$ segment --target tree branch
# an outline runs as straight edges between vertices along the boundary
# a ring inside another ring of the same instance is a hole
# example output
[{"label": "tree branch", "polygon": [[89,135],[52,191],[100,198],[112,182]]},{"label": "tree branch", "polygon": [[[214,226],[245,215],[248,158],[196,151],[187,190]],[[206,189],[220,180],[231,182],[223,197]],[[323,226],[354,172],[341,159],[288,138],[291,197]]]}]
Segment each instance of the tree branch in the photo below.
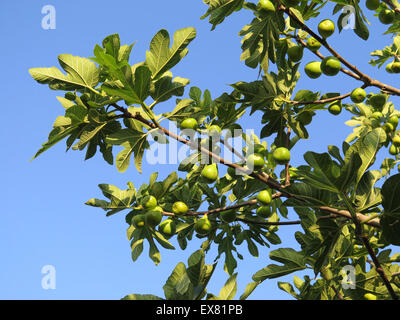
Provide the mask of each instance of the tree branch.
[{"label": "tree branch", "polygon": [[127,109],[119,106],[115,104],[113,104],[114,107],[124,114],[125,117],[135,119],[143,123],[149,127],[153,129],[159,128],[163,133],[172,138],[187,145],[192,149],[194,149],[207,155],[212,158],[219,163],[223,164],[229,167],[233,168],[246,175],[248,175],[265,183],[273,189],[280,191],[284,196],[291,197],[292,195],[284,190],[284,187],[278,182],[266,174],[260,174],[256,172],[249,172],[248,169],[242,167],[236,164],[224,159],[207,149],[198,144],[197,144],[190,140],[188,140],[172,132],[161,126],[157,126],[153,123],[143,118],[138,112],[134,115],[130,113]]},{"label": "tree branch", "polygon": [[[281,3],[280,10],[284,11],[290,18],[300,26],[302,30],[308,33],[318,41],[334,56],[353,73],[353,76],[350,72],[345,72],[358,80],[363,81],[366,87],[371,86],[377,87],[390,94],[400,96],[400,89],[390,86],[372,78],[366,74],[360,71],[357,67],[353,65],[345,59],[329,45],[326,39],[322,38],[301,21],[291,12],[290,8],[285,7]],[[355,78],[354,74],[357,76]]]},{"label": "tree branch", "polygon": [[[317,209],[327,212],[351,219],[352,219],[351,213],[349,211],[345,210],[341,210],[325,206],[321,206]],[[369,217],[364,215],[360,213],[356,213],[359,222],[364,222],[365,220],[365,224],[375,227],[379,228],[381,227],[379,218],[370,219],[369,221]]]},{"label": "tree branch", "polygon": [[338,100],[342,100],[350,96],[351,94],[351,92],[347,93],[342,95],[324,99],[312,101],[290,101],[291,104],[296,105],[301,105],[318,104],[323,104],[336,101]]},{"label": "tree branch", "polygon": [[[349,70],[342,67],[341,67],[340,71],[357,80],[361,80],[360,76]],[[298,35],[294,37],[297,42],[304,47],[308,49],[309,49],[307,45],[304,41],[305,40],[301,39]],[[325,56],[321,54],[318,50],[314,51],[309,50],[322,60],[326,57]]]},{"label": "tree branch", "polygon": [[370,256],[371,257],[376,270],[380,276],[390,295],[393,300],[399,300],[399,298],[396,294],[385,273],[373,249],[371,246],[367,235],[363,234],[362,233],[361,238],[361,239]]},{"label": "tree branch", "polygon": [[395,5],[392,1],[393,0],[381,0],[385,3],[393,10],[398,13],[400,13],[400,9],[397,7]]},{"label": "tree branch", "polygon": [[[265,183],[273,189],[280,191],[273,195],[274,198],[283,196],[289,198],[294,198],[303,201],[301,197],[292,194],[284,190],[284,187],[278,182],[271,178],[265,173],[260,174],[256,172],[249,173],[246,169],[236,164],[229,162],[208,150],[193,142],[173,133],[161,126],[159,128],[163,133],[172,138],[189,146],[190,148],[195,149],[208,155],[220,163],[238,170],[244,173]],[[156,125],[144,118],[138,112],[134,115],[129,112],[126,108],[113,104],[116,109],[123,113],[124,117],[135,119],[153,129],[157,128]],[[317,208],[318,209],[351,219],[353,219],[349,211],[337,209],[325,206],[322,206]],[[357,217],[360,222],[367,220],[366,224],[376,227],[380,227],[379,219],[376,218],[369,221],[369,217],[357,212]],[[174,215],[172,214],[165,213],[165,215]],[[212,209],[216,211],[220,209]],[[242,206],[242,203],[237,205]]]}]

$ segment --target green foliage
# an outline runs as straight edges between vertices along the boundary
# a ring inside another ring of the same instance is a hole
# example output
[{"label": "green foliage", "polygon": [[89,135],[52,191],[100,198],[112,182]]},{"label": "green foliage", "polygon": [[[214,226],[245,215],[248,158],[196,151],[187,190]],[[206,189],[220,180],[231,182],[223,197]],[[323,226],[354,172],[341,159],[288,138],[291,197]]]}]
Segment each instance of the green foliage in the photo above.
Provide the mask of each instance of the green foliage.
[{"label": "green foliage", "polygon": [[[237,274],[230,276],[223,287],[221,289],[218,296],[208,293],[206,288],[215,270],[217,263],[210,265],[205,264],[205,255],[203,250],[198,250],[189,257],[187,265],[187,268],[183,262],[178,263],[165,283],[163,287],[165,296],[165,300],[201,300],[205,297],[208,300],[233,300],[237,290],[237,285],[236,280]],[[124,300],[164,300],[163,298],[148,294],[144,295],[140,294],[130,294],[121,299]]]},{"label": "green foliage", "polygon": [[[398,253],[392,254],[388,246],[400,246],[400,204],[399,200],[400,176],[391,172],[399,164],[400,156],[390,151],[390,146],[398,144],[397,122],[400,115],[390,96],[399,94],[397,89],[369,78],[347,64],[351,73],[342,74],[337,72],[344,59],[331,50],[326,41],[310,30],[305,24],[317,17],[328,2],[285,1],[275,6],[275,10],[262,10],[254,3],[237,0],[203,0],[208,9],[201,19],[208,18],[213,30],[234,12],[241,10],[250,15],[248,24],[240,30],[242,52],[240,58],[246,66],[259,71],[255,81],[240,81],[230,84],[230,90],[215,98],[209,89],[194,87],[185,90],[191,80],[173,75],[172,70],[188,53],[188,47],[196,36],[196,30],[190,27],[177,30],[171,39],[168,31],[161,29],[152,38],[144,61],[130,62],[133,45],[122,45],[118,34],[111,34],[93,49],[94,57],[86,58],[63,54],[58,57],[61,68],[34,68],[29,70],[34,80],[55,90],[65,91],[62,97],[57,97],[65,112],[56,118],[47,140],[37,152],[34,158],[62,140],[66,140],[67,150],[86,150],[85,159],[93,158],[98,149],[107,163],[114,164],[119,172],[126,172],[132,159],[136,168],[141,174],[144,155],[149,151],[151,136],[155,145],[169,143],[172,138],[191,148],[190,152],[164,180],[158,180],[158,172],[152,173],[148,182],[137,188],[129,181],[125,190],[109,184],[99,184],[104,199],[91,198],[85,204],[105,210],[107,216],[126,210],[127,237],[130,242],[132,260],[137,261],[146,247],[150,259],[157,265],[161,262],[161,250],[175,250],[174,240],[181,250],[189,249],[189,243],[199,240],[201,249],[190,255],[187,264],[178,263],[163,287],[165,298],[147,294],[129,294],[123,300],[177,299],[196,300],[230,300],[236,297],[238,276],[244,251],[257,258],[263,250],[281,244],[280,228],[287,223],[300,225],[294,236],[299,245],[299,250],[285,247],[271,250],[268,257],[275,262],[257,271],[239,298],[246,299],[263,281],[301,272],[309,272],[302,279],[294,274],[293,283],[278,281],[278,287],[296,299],[364,299],[373,295],[380,299],[393,298],[393,293],[400,295]],[[329,76],[351,76],[363,82],[361,99],[338,92],[317,92],[307,89],[295,90],[303,74],[298,70],[304,56],[295,57],[287,49],[297,46],[318,54],[309,44],[314,36],[319,48],[329,50],[336,65],[329,66],[325,60],[322,71]],[[298,151],[297,144],[310,137],[308,129],[317,114],[328,111],[337,115],[343,109],[344,122],[354,130],[340,146],[329,145],[324,153],[307,150],[297,167],[292,167],[293,157]],[[372,51],[370,65],[379,68],[390,60],[398,61],[400,19],[397,14],[387,32],[394,34],[392,43],[383,49]],[[358,2],[353,0],[334,0],[333,15],[350,4],[355,10],[355,34],[365,41],[369,38],[368,22]],[[229,278],[217,296],[208,292],[206,288],[220,260]],[[261,122],[261,132],[243,133],[240,119],[246,113]],[[165,122],[174,120],[180,128],[187,128],[184,119],[190,119],[193,133],[177,134],[166,129]],[[356,279],[352,290],[345,287],[346,267],[352,267]],[[221,147],[230,150],[238,159],[234,164],[222,158]],[[387,282],[370,262],[370,257],[376,258],[385,274]],[[205,264],[205,256],[211,252],[214,247],[216,254],[212,265]],[[249,169],[254,152],[261,153],[254,171]],[[150,196],[154,197],[157,207],[145,207],[143,200]],[[343,11],[338,17],[337,24],[340,32],[347,14]],[[288,158],[279,159],[274,152],[284,148]],[[382,89],[380,93],[366,93],[367,88],[374,86]],[[299,217],[299,221],[288,221],[289,210]],[[240,148],[232,149],[230,138],[243,144]],[[377,15],[386,7],[382,3],[375,10]],[[176,209],[175,203],[182,203],[186,206],[181,210]],[[165,105],[161,113],[155,113],[159,104]],[[259,199],[263,191],[268,193],[267,199]],[[332,111],[332,105],[339,106],[340,110]],[[383,153],[384,158],[380,164],[377,160]],[[388,291],[388,281],[392,287],[393,292]],[[387,71],[396,72],[393,65]],[[229,168],[225,175],[224,164]]]}]

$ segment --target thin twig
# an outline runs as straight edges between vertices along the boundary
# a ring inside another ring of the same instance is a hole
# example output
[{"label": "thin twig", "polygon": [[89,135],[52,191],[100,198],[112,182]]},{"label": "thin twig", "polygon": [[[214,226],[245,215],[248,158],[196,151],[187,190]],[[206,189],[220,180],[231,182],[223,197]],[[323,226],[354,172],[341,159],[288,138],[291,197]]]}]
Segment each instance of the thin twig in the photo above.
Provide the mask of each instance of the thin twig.
[{"label": "thin twig", "polygon": [[342,95],[329,98],[312,101],[290,101],[291,104],[296,105],[300,105],[319,104],[323,104],[340,100],[342,100],[350,96],[351,94],[351,92],[347,93]]},{"label": "thin twig", "polygon": [[300,220],[292,221],[277,222],[263,221],[257,221],[246,219],[241,218],[237,218],[236,220],[247,223],[252,224],[260,225],[273,226],[292,225],[297,225],[301,224],[301,222]]},{"label": "thin twig", "polygon": [[[352,217],[350,212],[346,210],[342,210],[333,208],[326,206],[321,206],[317,209],[324,211],[351,219]],[[380,223],[380,219],[376,218],[369,220],[369,217],[364,215],[360,213],[356,213],[357,217],[360,222],[365,222],[366,220],[365,224],[375,227],[379,228],[381,227]],[[366,221],[367,220],[368,220],[370,221]]]}]

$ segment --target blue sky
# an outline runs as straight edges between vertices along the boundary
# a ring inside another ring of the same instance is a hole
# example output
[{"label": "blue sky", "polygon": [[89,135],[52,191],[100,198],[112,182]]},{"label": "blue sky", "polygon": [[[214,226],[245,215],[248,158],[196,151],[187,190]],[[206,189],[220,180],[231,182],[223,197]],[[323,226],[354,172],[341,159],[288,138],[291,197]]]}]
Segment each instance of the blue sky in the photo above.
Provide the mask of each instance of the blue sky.
[{"label": "blue sky", "polygon": [[[257,70],[247,68],[239,59],[241,52],[239,30],[253,18],[246,12],[236,13],[211,32],[211,25],[205,20],[199,20],[207,8],[200,0],[106,1],[14,1],[2,1],[0,5],[0,31],[3,47],[0,62],[2,74],[0,144],[2,155],[0,159],[1,170],[2,220],[0,224],[0,252],[3,258],[0,268],[0,299],[118,299],[129,293],[150,293],[163,296],[162,286],[175,265],[180,261],[186,262],[191,252],[197,250],[200,242],[193,242],[186,251],[161,249],[162,261],[157,267],[148,259],[146,250],[135,264],[131,260],[129,243],[126,238],[126,225],[123,213],[107,218],[102,210],[85,206],[84,202],[93,197],[102,198],[97,184],[106,182],[124,189],[127,181],[132,181],[136,187],[147,181],[151,172],[158,171],[161,179],[177,169],[176,165],[144,165],[142,175],[133,166],[122,174],[102,160],[100,156],[85,162],[83,153],[71,151],[65,154],[65,142],[60,143],[33,161],[29,161],[45,140],[55,119],[63,110],[56,97],[63,94],[51,90],[46,86],[37,84],[28,73],[28,68],[58,66],[57,55],[65,53],[86,57],[93,56],[93,47],[109,34],[119,33],[123,44],[135,43],[131,57],[131,63],[142,62],[151,39],[158,30],[164,28],[172,35],[175,30],[190,26],[196,27],[198,37],[190,44],[188,56],[172,70],[174,75],[191,79],[191,85],[210,90],[213,99],[231,88],[227,85],[239,81],[251,81],[257,79]],[[389,36],[381,36],[385,29],[368,11],[368,17],[373,24],[371,41],[365,42],[354,35],[350,29],[332,36],[331,44],[344,56],[366,73],[392,85],[397,83],[396,77],[368,65],[369,53],[391,43]],[[328,144],[340,145],[352,129],[342,123],[350,117],[344,112],[338,118],[322,112],[315,117],[309,129],[311,139],[298,143],[293,152],[293,165],[302,164],[302,154],[307,150],[325,152]],[[345,93],[360,85],[354,79],[342,75],[332,78],[323,77],[323,81],[302,78],[296,90],[307,88],[316,91]],[[246,261],[239,261],[238,297],[255,272],[270,263],[268,256],[269,249],[264,249],[257,260],[242,250]],[[288,299],[291,297],[277,288],[276,281],[266,281],[252,294],[251,299]],[[56,290],[44,290],[40,284],[44,275],[40,272],[45,265],[53,265],[56,271]],[[43,16],[42,7],[49,4],[56,8],[56,30],[44,30],[41,26]],[[271,248],[297,246],[293,238],[296,226],[281,227],[280,234],[283,244]],[[220,264],[217,272],[209,287],[210,292],[217,294],[227,278]],[[244,117],[242,121],[245,128],[261,129],[257,112],[253,118]],[[305,52],[302,66],[313,58],[309,52]],[[215,252],[211,252],[206,262],[212,264]],[[157,110],[173,107],[167,103]],[[316,19],[311,25],[315,28],[320,19]],[[332,7],[328,6],[327,12],[330,17]],[[289,219],[296,219],[295,214],[290,214]],[[291,281],[292,274],[284,279]]]}]

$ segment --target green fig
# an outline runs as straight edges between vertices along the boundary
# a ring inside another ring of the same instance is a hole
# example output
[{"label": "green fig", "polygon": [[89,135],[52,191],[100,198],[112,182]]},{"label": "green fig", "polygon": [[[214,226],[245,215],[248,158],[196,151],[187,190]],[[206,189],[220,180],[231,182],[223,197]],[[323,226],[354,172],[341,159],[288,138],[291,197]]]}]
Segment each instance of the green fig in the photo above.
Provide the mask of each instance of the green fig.
[{"label": "green fig", "polygon": [[145,221],[147,226],[154,227],[158,225],[161,221],[163,216],[162,211],[163,213],[163,209],[160,207],[158,206],[146,212],[145,217]]},{"label": "green fig", "polygon": [[392,73],[400,73],[400,62],[396,61],[392,63],[391,69]]},{"label": "green fig", "polygon": [[274,4],[269,0],[259,0],[258,4],[257,5],[258,10],[260,10],[266,12],[275,12],[276,10]]},{"label": "green fig", "polygon": [[272,200],[272,196],[270,191],[268,190],[263,190],[259,192],[257,196],[257,199],[261,204],[266,205],[270,204]]},{"label": "green fig", "polygon": [[301,46],[293,46],[287,49],[289,50],[287,51],[289,59],[293,62],[297,62],[301,60],[303,56],[303,47]]},{"label": "green fig", "polygon": [[329,19],[324,19],[326,20],[321,21],[318,26],[318,31],[320,35],[324,38],[328,38],[330,36],[334,33],[335,27],[334,23]]},{"label": "green fig", "polygon": [[256,213],[259,217],[264,218],[266,218],[270,216],[272,212],[271,213],[271,208],[268,206],[262,206],[258,208],[257,207]]},{"label": "green fig", "polygon": [[141,228],[145,226],[146,224],[145,218],[145,214],[136,214],[138,215],[134,215],[132,219],[132,223],[135,228]]},{"label": "green fig", "polygon": [[391,116],[388,120],[388,123],[393,124],[391,125],[395,128],[397,127],[399,122],[399,118],[396,116],[395,115]]},{"label": "green fig", "polygon": [[167,238],[169,238],[173,236],[175,234],[176,230],[176,222],[171,219],[167,219],[165,220],[159,224],[158,229],[158,231],[162,234]]},{"label": "green fig", "polygon": [[213,164],[206,165],[201,172],[202,177],[208,182],[206,183],[211,183],[215,182],[218,178],[218,171],[217,166],[214,162]]},{"label": "green fig", "polygon": [[366,293],[365,295],[364,293],[364,298],[368,300],[377,300],[377,296],[371,293]]},{"label": "green fig", "polygon": [[388,9],[382,9],[384,10],[380,11],[378,17],[380,22],[385,25],[390,24],[394,21],[395,13],[393,10],[386,8]]},{"label": "green fig", "polygon": [[286,164],[290,159],[290,152],[287,148],[283,147],[279,147],[273,151],[273,159],[279,164]]},{"label": "green fig", "polygon": [[385,68],[385,70],[389,73],[394,73],[392,70],[393,62],[389,63],[388,63]]},{"label": "green fig", "polygon": [[189,209],[188,207],[185,203],[181,201],[178,201],[174,203],[172,207],[172,210],[175,215],[183,215],[187,213]]},{"label": "green fig", "polygon": [[319,77],[321,74],[322,73],[321,68],[321,62],[317,61],[314,61],[309,63],[305,66],[304,70],[308,77],[312,78],[310,79],[315,79]]},{"label": "green fig", "polygon": [[389,153],[392,155],[396,155],[400,153],[400,147],[394,144],[392,144],[389,149]]},{"label": "green fig", "polygon": [[198,126],[198,123],[196,119],[192,118],[185,118],[180,124],[181,129],[189,129],[196,130]]},{"label": "green fig", "polygon": [[152,209],[156,207],[157,205],[157,201],[155,197],[151,195],[147,195],[149,196],[144,197],[142,201],[142,206],[146,209]]},{"label": "green fig", "polygon": [[265,161],[263,155],[255,153],[251,154],[247,157],[247,163],[250,168],[254,168],[256,170],[260,169],[265,165]]},{"label": "green fig", "polygon": [[342,110],[342,108],[341,104],[336,102],[337,103],[334,103],[330,105],[329,104],[328,110],[331,114],[336,115],[340,114]]},{"label": "green fig", "polygon": [[338,58],[337,58],[333,56],[329,56],[324,58],[321,64],[321,70],[325,75],[330,76],[334,76],[338,74],[341,68],[341,64]]},{"label": "green fig", "polygon": [[385,131],[388,134],[394,130],[394,126],[391,123],[387,122],[385,123],[384,123],[382,127]]},{"label": "green fig", "polygon": [[399,135],[395,135],[392,140],[393,145],[397,146],[398,148],[400,145],[400,137]]},{"label": "green fig", "polygon": [[351,100],[355,103],[360,103],[364,101],[366,97],[366,93],[364,89],[360,88],[357,88],[352,91],[350,96]]},{"label": "green fig", "polygon": [[211,223],[206,214],[205,216],[204,216],[196,221],[194,227],[195,232],[201,235],[205,235],[209,233],[212,227]]},{"label": "green fig", "polygon": [[307,46],[310,50],[314,52],[318,50],[321,46],[321,43],[319,41],[312,37],[309,37],[307,40]]},{"label": "green fig", "polygon": [[297,119],[300,123],[304,125],[304,126],[310,124],[312,120],[313,114],[309,111],[304,111],[300,113],[299,113],[297,117]]}]

